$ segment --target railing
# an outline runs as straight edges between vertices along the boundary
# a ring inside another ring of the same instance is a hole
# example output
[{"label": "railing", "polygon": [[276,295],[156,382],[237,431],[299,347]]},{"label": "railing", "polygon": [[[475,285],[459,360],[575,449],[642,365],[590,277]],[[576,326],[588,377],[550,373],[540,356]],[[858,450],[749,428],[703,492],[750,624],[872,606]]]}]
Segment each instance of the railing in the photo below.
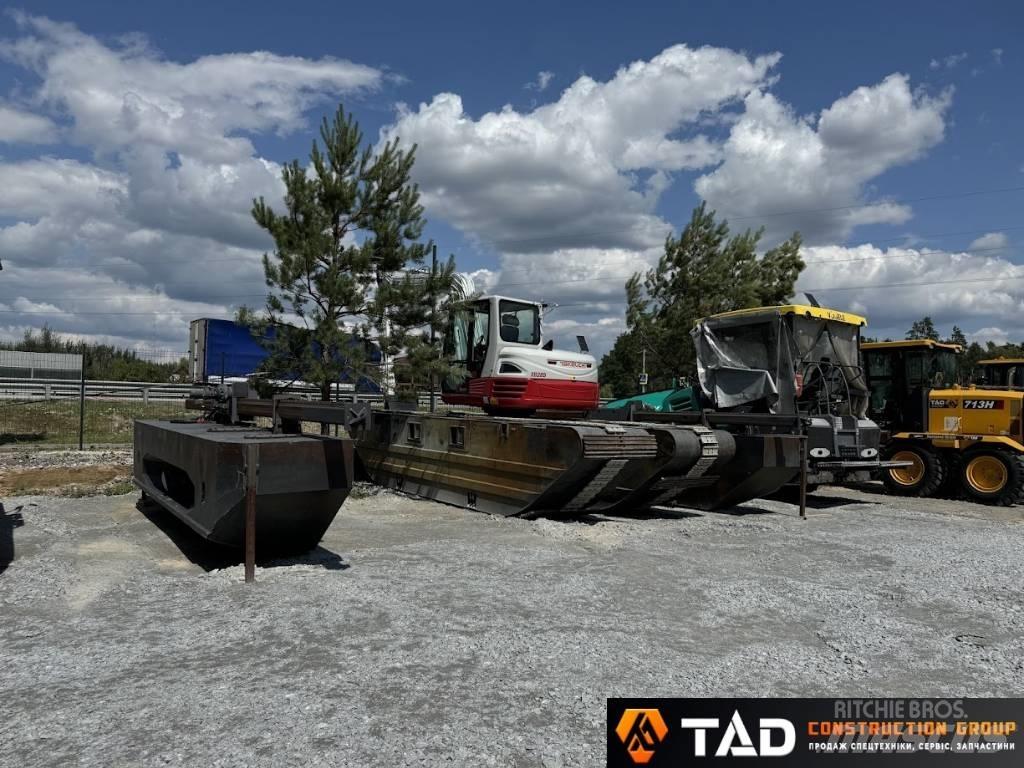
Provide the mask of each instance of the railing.
[{"label": "railing", "polygon": [[[0,381],[0,447],[119,445],[131,444],[134,419],[176,419],[193,417],[196,413],[184,407],[193,385],[185,383],[108,381],[87,380],[83,382],[63,379],[25,379],[2,377]],[[340,391],[333,397],[336,402],[356,401],[383,405],[383,395]],[[292,386],[287,394],[314,400],[320,400],[320,390],[311,386]],[[419,411],[427,411],[430,406],[430,394],[422,391],[417,398]],[[434,401],[439,412],[451,410],[436,393]],[[459,405],[458,411],[476,410]]]}]

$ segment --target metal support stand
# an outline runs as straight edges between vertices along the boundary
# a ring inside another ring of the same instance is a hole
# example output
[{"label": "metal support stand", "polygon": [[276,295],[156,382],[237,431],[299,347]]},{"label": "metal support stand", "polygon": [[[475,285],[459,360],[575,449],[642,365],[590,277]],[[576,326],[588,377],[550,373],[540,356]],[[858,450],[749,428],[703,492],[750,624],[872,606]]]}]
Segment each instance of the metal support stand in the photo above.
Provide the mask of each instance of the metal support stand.
[{"label": "metal support stand", "polygon": [[801,519],[806,520],[807,515],[806,510],[807,485],[808,463],[807,450],[808,452],[808,439],[805,434],[800,440],[801,459],[799,501],[799,511]]},{"label": "metal support stand", "polygon": [[84,449],[84,428],[85,414],[86,354],[84,348],[81,363],[81,374],[80,381],[79,404],[79,443],[78,447],[80,451]]},{"label": "metal support stand", "polygon": [[253,583],[255,576],[256,518],[256,503],[259,469],[259,444],[247,444],[245,448],[245,467],[246,489],[245,518],[245,583]]}]

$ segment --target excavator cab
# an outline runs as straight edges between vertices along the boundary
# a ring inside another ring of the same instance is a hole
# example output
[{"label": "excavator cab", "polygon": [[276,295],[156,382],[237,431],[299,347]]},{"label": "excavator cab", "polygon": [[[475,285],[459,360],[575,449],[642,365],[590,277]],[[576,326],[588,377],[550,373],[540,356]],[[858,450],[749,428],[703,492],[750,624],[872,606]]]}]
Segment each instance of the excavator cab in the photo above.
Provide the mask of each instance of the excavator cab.
[{"label": "excavator cab", "polygon": [[448,377],[442,384],[442,399],[446,404],[482,407],[487,413],[527,415],[537,410],[589,410],[597,407],[599,392],[596,361],[592,355],[554,349],[551,341],[542,341],[542,319],[544,304],[501,296],[486,296],[469,302],[455,314],[445,334],[445,351],[450,361],[464,369],[466,375]]}]

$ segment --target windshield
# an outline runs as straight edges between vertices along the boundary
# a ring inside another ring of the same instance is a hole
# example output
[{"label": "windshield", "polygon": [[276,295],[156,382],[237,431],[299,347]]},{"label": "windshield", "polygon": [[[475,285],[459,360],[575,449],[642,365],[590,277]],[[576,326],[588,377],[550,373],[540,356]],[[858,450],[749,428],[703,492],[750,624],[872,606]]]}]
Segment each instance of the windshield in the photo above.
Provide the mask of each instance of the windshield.
[{"label": "windshield", "polygon": [[448,330],[446,341],[446,352],[454,362],[464,364],[471,361],[482,361],[488,345],[489,313],[487,301],[474,303],[465,309],[455,312]]},{"label": "windshield", "polygon": [[743,367],[765,370],[774,373],[776,356],[774,352],[775,344],[772,324],[768,322],[762,323],[720,327],[715,331],[718,348],[728,358],[741,363]]},{"label": "windshield", "polygon": [[793,337],[797,350],[798,358],[801,363],[828,361],[839,365],[858,367],[858,361],[860,328],[857,326],[814,318],[804,317],[793,315],[792,320]]},{"label": "windshield", "polygon": [[501,299],[499,305],[500,324],[499,329],[501,341],[535,345],[540,342],[540,309],[537,305]]}]

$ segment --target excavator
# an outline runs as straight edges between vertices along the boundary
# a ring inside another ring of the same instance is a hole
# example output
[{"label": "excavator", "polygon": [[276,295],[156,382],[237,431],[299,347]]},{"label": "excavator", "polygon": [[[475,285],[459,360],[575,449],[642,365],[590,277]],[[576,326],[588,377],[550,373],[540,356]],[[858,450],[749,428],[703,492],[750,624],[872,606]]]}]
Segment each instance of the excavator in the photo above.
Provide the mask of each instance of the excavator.
[{"label": "excavator", "polygon": [[924,339],[865,343],[861,347],[871,394],[869,412],[882,428],[883,451],[886,458],[907,462],[907,466],[882,471],[882,479],[890,493],[919,496],[966,495],[976,502],[1009,506],[1024,500],[1024,392],[1004,385],[995,375],[1000,371],[994,367],[991,386],[958,385],[958,358],[961,346]]},{"label": "excavator", "polygon": [[442,399],[446,404],[481,407],[489,415],[529,415],[538,410],[586,411],[597,408],[599,399],[598,371],[595,358],[589,354],[585,339],[579,336],[580,351],[574,352],[554,349],[553,340],[542,342],[542,318],[545,304],[491,294],[474,300],[456,314],[446,331],[445,350],[449,360],[466,371],[465,377],[449,377],[442,384]]}]

